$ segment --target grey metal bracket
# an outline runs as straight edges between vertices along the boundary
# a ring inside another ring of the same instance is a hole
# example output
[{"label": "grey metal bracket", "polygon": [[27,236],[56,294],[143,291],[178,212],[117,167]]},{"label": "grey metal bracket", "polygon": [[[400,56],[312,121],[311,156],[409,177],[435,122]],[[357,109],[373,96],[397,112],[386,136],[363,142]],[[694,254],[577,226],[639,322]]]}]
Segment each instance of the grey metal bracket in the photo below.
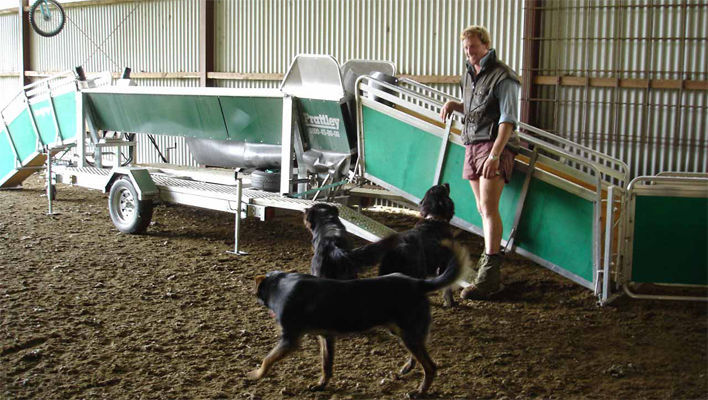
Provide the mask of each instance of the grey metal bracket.
[{"label": "grey metal bracket", "polygon": [[538,156],[538,150],[535,148],[530,158],[526,175],[518,201],[515,216],[508,240],[504,249],[505,252],[513,252],[515,249],[515,237],[518,231],[518,227],[521,217],[527,194],[529,189],[530,183]]},{"label": "grey metal bracket", "polygon": [[604,257],[602,273],[602,288],[600,293],[596,293],[599,297],[601,304],[605,304],[608,301],[610,289],[610,274],[612,255],[613,224],[615,213],[614,206],[615,186],[609,186],[607,193],[607,201],[606,210],[604,252]]},{"label": "grey metal bracket", "polygon": [[291,191],[292,159],[292,150],[293,132],[292,128],[293,112],[293,98],[286,94],[283,98],[282,125],[281,140],[281,171],[280,194],[283,195]]},{"label": "grey metal bracket", "polygon": [[304,159],[304,143],[299,122],[300,110],[297,102],[293,102],[292,128],[293,130],[293,148],[298,167],[297,170],[297,177],[298,181],[297,192],[299,193],[308,190],[307,183],[302,183],[301,179],[307,179],[307,171]]},{"label": "grey metal bracket", "polygon": [[16,168],[20,168],[22,166],[22,162],[11,134],[8,126],[4,118],[5,117],[2,117],[2,121],[4,129],[6,133],[12,149],[15,156],[15,164]]},{"label": "grey metal bracket", "polygon": [[36,149],[38,152],[41,151],[45,144],[42,140],[39,130],[37,126],[35,116],[26,93],[24,93],[24,99],[30,119],[31,124],[36,136]]},{"label": "grey metal bracket", "polygon": [[239,243],[240,229],[242,214],[242,194],[243,196],[242,187],[242,179],[239,172],[238,168],[235,172],[237,204],[235,215],[234,236],[234,251],[227,251],[227,253],[237,255],[246,255],[249,253],[239,250]]},{"label": "grey metal bracket", "polygon": [[442,172],[444,160],[445,160],[445,154],[447,150],[449,139],[450,134],[453,121],[453,118],[448,118],[446,122],[445,131],[442,137],[442,141],[439,152],[436,167],[432,185],[436,185],[440,184],[440,180]]},{"label": "grey metal bracket", "polygon": [[54,186],[52,178],[52,162],[53,164],[51,149],[50,151],[49,146],[44,146],[44,150],[46,153],[46,177],[47,187],[46,194],[48,202],[48,211],[47,215],[58,215],[60,214],[53,211],[53,202]]},{"label": "grey metal bracket", "polygon": [[49,92],[49,100],[51,113],[55,128],[56,132],[56,142],[63,146],[63,140],[60,127],[57,116],[54,102],[49,85],[47,83],[47,88]]}]

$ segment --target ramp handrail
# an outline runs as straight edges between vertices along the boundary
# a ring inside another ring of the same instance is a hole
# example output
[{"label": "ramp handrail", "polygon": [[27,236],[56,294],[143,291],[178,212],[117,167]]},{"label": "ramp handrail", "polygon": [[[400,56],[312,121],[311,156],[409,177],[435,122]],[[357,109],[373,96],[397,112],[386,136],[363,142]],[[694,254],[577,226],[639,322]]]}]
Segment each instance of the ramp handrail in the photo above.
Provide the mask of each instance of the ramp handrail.
[{"label": "ramp handrail", "polygon": [[[525,132],[520,132],[520,137],[525,141],[551,149],[575,162],[582,160],[585,165],[592,165],[594,169],[600,176],[604,175],[603,183],[607,185],[613,184],[624,188],[629,179],[629,170],[626,163],[597,151],[541,129],[519,121],[519,127],[540,136],[542,141]],[[403,105],[407,104],[418,106],[414,101],[406,100],[404,96],[414,97],[417,102],[431,106],[432,110],[419,107],[411,107],[422,112],[426,111],[436,113],[430,118],[437,118],[440,110],[444,104],[439,100],[421,93],[419,91],[428,91],[436,94],[445,99],[458,101],[460,100],[438,90],[405,78],[398,80],[410,86],[414,89],[405,88],[377,80],[369,76],[361,76],[357,82],[357,96],[361,96],[363,92],[370,93],[385,100]],[[455,112],[453,117],[457,122],[462,120],[462,114]],[[570,150],[554,144],[550,140],[571,148]],[[596,157],[596,161],[584,154]],[[575,155],[575,151],[582,153]],[[613,178],[619,182],[612,182]],[[375,82],[376,88],[371,84]],[[578,169],[577,167],[571,166],[571,168]]]}]

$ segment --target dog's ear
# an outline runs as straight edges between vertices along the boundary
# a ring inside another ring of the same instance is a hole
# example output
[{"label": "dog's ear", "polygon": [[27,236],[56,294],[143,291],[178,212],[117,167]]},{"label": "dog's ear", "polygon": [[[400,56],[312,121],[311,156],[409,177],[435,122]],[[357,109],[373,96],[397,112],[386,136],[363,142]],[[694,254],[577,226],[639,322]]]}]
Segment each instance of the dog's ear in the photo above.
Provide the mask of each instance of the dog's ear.
[{"label": "dog's ear", "polygon": [[259,275],[254,278],[256,284],[256,288],[258,288],[262,282],[262,281],[266,279],[266,276],[264,275]]},{"label": "dog's ear", "polygon": [[339,217],[339,209],[336,207],[332,206],[332,209],[334,216]]},{"label": "dog's ear", "polygon": [[449,183],[446,182],[446,183],[441,184],[446,188],[448,196],[450,193],[450,188]]}]

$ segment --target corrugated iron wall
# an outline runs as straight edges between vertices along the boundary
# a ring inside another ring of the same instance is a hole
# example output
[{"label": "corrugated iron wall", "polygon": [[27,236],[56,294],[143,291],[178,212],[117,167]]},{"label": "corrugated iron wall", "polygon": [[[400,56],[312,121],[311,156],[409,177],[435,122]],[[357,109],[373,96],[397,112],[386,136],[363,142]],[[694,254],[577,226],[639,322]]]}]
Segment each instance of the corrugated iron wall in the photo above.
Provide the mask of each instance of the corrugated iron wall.
[{"label": "corrugated iron wall", "polygon": [[[708,171],[706,91],[688,87],[684,82],[706,82],[706,38],[708,34],[708,5],[703,0],[546,0],[527,2],[539,5],[541,35],[527,39],[539,42],[539,65],[534,71],[538,88],[532,101],[538,105],[532,118],[537,125],[621,159],[630,164],[632,175],[655,173],[663,170]],[[488,26],[500,57],[521,73],[525,0],[289,0],[216,0],[214,7],[215,72],[254,74],[253,80],[216,79],[216,86],[239,87],[278,87],[276,78],[263,78],[263,74],[283,75],[296,53],[328,53],[343,63],[351,59],[384,59],[396,63],[399,73],[425,78],[431,85],[459,97],[458,78],[464,64],[457,35],[466,26],[473,23]],[[117,0],[109,3],[65,4],[69,19],[63,32],[50,40],[31,34],[32,69],[41,72],[62,71],[80,64],[88,71],[110,70],[118,74],[126,65],[155,79],[139,79],[139,85],[194,86],[200,84],[195,75],[199,68],[199,0]],[[0,14],[0,34],[11,39],[0,44],[5,54],[17,54],[16,14]],[[177,148],[169,151],[172,162],[194,165],[181,139],[176,139]],[[140,143],[140,162],[156,162],[160,160],[150,144]],[[0,87],[15,92],[17,79],[0,77]],[[0,71],[16,71],[16,61],[3,56]],[[173,147],[175,138],[155,137],[160,145]],[[192,78],[170,79],[175,74],[191,74]],[[167,74],[164,80],[153,74]]]},{"label": "corrugated iron wall", "polygon": [[[199,2],[195,0],[155,0],[122,2],[98,6],[94,5],[83,6],[79,4],[65,7],[68,20],[63,31],[58,35],[49,39],[33,34],[31,46],[32,67],[38,71],[62,71],[81,64],[86,71],[109,71],[119,72],[128,65],[136,72],[189,72],[198,70],[199,20]],[[168,80],[159,84],[171,84]]]},{"label": "corrugated iron wall", "polygon": [[[392,61],[396,64],[399,74],[439,76],[453,82],[432,85],[459,96],[458,76],[462,73],[464,60],[460,49],[459,33],[472,23],[487,26],[492,35],[493,44],[501,58],[518,71],[521,69],[523,16],[522,2],[517,0],[458,1],[440,0],[350,0],[296,0],[285,2],[278,0],[222,0],[217,2],[216,15],[217,55],[215,66],[218,71],[227,72],[283,74],[295,55],[302,53],[329,54],[342,63],[352,59],[372,59]],[[250,82],[234,82],[222,81],[221,86],[249,86]]]},{"label": "corrugated iron wall", "polygon": [[707,78],[708,1],[633,0],[629,1],[565,0],[545,0],[537,10],[541,15],[541,36],[534,39],[539,42],[540,54],[536,83],[543,85],[537,95],[537,113],[533,117],[536,125],[625,161],[630,167],[632,176],[655,174],[664,171],[708,172],[708,110],[706,106],[708,95],[705,84]]},{"label": "corrugated iron wall", "polygon": [[20,87],[18,69],[18,62],[19,44],[18,29],[17,12],[7,12],[0,15],[0,37],[4,38],[0,42],[0,54],[3,54],[0,58],[0,108],[5,106],[8,101],[19,91]]}]

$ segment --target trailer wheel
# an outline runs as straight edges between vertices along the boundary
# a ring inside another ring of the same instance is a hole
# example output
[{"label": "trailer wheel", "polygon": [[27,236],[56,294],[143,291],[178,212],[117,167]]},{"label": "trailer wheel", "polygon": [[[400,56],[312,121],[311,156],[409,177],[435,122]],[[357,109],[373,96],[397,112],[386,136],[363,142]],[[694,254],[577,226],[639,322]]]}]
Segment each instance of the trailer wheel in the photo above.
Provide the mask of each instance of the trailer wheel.
[{"label": "trailer wheel", "polygon": [[280,188],[280,173],[267,170],[254,170],[251,174],[251,188],[272,192],[278,192]]},{"label": "trailer wheel", "polygon": [[119,231],[130,234],[144,233],[151,220],[153,211],[153,204],[151,200],[139,200],[137,191],[129,180],[121,178],[115,181],[110,190],[108,201],[109,213],[112,221]]}]

